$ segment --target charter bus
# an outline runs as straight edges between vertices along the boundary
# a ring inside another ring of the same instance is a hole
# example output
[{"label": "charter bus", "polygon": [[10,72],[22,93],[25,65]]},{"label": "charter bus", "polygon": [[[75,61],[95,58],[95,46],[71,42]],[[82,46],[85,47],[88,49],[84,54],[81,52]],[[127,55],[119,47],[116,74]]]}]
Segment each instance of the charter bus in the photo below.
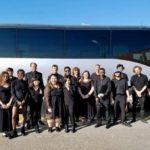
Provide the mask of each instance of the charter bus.
[{"label": "charter bus", "polygon": [[112,73],[116,70],[116,64],[123,64],[125,68],[124,72],[126,72],[130,78],[133,73],[132,68],[136,65],[140,65],[143,69],[143,73],[150,77],[150,27],[136,26],[137,27],[131,26],[63,26],[41,25],[37,25],[9,24],[0,24],[0,71],[4,70],[8,67],[13,67],[15,72],[20,68],[24,69],[27,73],[30,69],[30,62],[36,62],[38,65],[38,70],[43,73],[44,81],[46,81],[47,77],[50,73],[50,69],[52,64],[57,64],[59,67],[59,73],[63,74],[63,68],[66,66],[70,66],[71,68],[77,66],[81,69],[81,72],[89,69],[90,73],[94,72],[94,68],[95,64],[99,64],[106,69],[106,74],[111,77]]}]

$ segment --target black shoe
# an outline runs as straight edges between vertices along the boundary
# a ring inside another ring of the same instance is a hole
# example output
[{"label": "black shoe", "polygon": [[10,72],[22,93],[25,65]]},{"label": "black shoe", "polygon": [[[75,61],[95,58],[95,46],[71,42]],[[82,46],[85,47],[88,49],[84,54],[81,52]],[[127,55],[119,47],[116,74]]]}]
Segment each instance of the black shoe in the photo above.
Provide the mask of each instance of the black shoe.
[{"label": "black shoe", "polygon": [[49,133],[52,133],[53,131],[52,127],[49,127],[48,130]]},{"label": "black shoe", "polygon": [[131,124],[126,122],[122,122],[122,125],[129,127],[133,127],[132,126]]},{"label": "black shoe", "polygon": [[45,125],[45,123],[43,121],[39,120],[39,124],[41,125]]},{"label": "black shoe", "polygon": [[76,131],[75,127],[72,127],[71,132],[73,133],[77,132]]},{"label": "black shoe", "polygon": [[21,133],[24,137],[26,135],[25,131],[25,127],[23,126],[21,129]]},{"label": "black shoe", "polygon": [[69,131],[68,126],[65,127],[65,132],[68,133]]},{"label": "black shoe", "polygon": [[100,124],[96,124],[95,127],[96,128],[100,127],[102,125]]},{"label": "black shoe", "polygon": [[17,137],[18,135],[16,130],[13,130],[11,134],[9,134],[9,139],[11,139]]},{"label": "black shoe", "polygon": [[136,119],[133,119],[129,122],[131,123],[135,123],[136,121]]},{"label": "black shoe", "polygon": [[58,127],[56,127],[56,132],[60,132],[62,130]]},{"label": "black shoe", "polygon": [[29,131],[31,128],[30,122],[28,120],[27,125],[28,126],[26,126]]},{"label": "black shoe", "polygon": [[108,129],[112,126],[109,124],[108,124],[106,125],[106,129]]},{"label": "black shoe", "polygon": [[41,133],[41,132],[38,126],[36,126],[35,129],[36,133]]}]

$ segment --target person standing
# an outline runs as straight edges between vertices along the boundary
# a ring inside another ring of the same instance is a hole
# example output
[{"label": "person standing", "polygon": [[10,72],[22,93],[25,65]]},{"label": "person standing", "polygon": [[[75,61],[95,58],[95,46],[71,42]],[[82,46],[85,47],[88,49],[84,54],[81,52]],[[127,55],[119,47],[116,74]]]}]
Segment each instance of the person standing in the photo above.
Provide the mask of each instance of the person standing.
[{"label": "person standing", "polygon": [[60,83],[63,85],[63,76],[62,75],[58,73],[58,65],[54,64],[53,64],[51,68],[51,73],[48,77],[47,81],[48,83],[50,76],[51,78],[51,74],[55,74],[57,77]]},{"label": "person standing", "polygon": [[31,111],[32,125],[34,126],[37,133],[40,133],[40,131],[39,127],[38,122],[40,118],[40,110],[41,104],[43,100],[43,91],[41,86],[40,88],[40,82],[37,78],[33,78],[32,81],[32,87],[29,88],[30,96],[31,100],[30,103]]},{"label": "person standing", "polygon": [[55,126],[56,131],[59,132],[61,131],[61,129],[60,125],[62,116],[64,116],[63,111],[64,106],[63,95],[63,88],[59,82],[57,76],[52,74],[50,77],[46,87],[45,88],[44,93],[44,97],[47,110],[47,114],[48,118],[47,120],[48,126],[49,127],[48,132],[53,132],[53,127]]},{"label": "person standing", "polygon": [[[44,85],[43,80],[42,73],[38,72],[37,69],[37,64],[35,62],[31,62],[33,63],[30,63],[30,67],[31,71],[25,74],[25,80],[27,83],[29,88],[32,87],[32,78],[37,78],[40,82],[40,87],[42,87],[43,92],[44,90]],[[27,125],[29,129],[31,125],[30,122],[32,122],[30,119],[31,114],[30,113],[30,98],[29,100],[29,105],[28,103],[29,109],[28,115],[29,119],[27,122],[28,125]],[[40,115],[39,124],[44,125],[44,122],[41,121],[41,116],[42,102],[41,104]]]},{"label": "person standing", "polygon": [[122,73],[122,77],[128,82],[129,78],[128,80],[128,75],[127,74],[123,72],[125,68],[123,65],[124,64],[118,64],[116,67],[117,71],[120,71]]},{"label": "person standing", "polygon": [[80,101],[80,96],[78,91],[79,81],[81,78],[80,73],[80,69],[78,67],[74,67],[72,70],[72,76],[74,77],[74,81],[75,93],[75,118],[78,123],[79,119],[79,118],[81,114],[81,109],[83,108],[80,107],[80,103],[81,99]]},{"label": "person standing", "polygon": [[112,82],[112,94],[114,101],[114,124],[116,124],[117,120],[119,115],[117,109],[118,111],[118,107],[120,107],[121,111],[121,123],[126,126],[131,127],[131,125],[130,124],[126,122],[125,109],[127,101],[129,98],[129,94],[128,85],[126,79],[124,79],[122,73],[120,71],[116,71],[114,74]]},{"label": "person standing", "polygon": [[12,117],[12,122],[13,132],[10,138],[12,138],[17,137],[16,122],[16,118],[18,113],[18,109],[20,109],[21,107],[23,116],[23,121],[22,125],[21,130],[22,135],[26,136],[25,130],[25,126],[27,115],[27,102],[29,94],[28,90],[28,86],[25,80],[23,80],[23,79],[25,75],[25,73],[23,69],[19,69],[17,72],[17,74],[18,78],[12,82],[11,87],[11,95],[13,96],[13,100]]},{"label": "person standing", "polygon": [[82,111],[82,115],[84,118],[83,122],[88,121],[86,122],[88,126],[89,125],[90,125],[94,119],[95,113],[95,102],[93,93],[94,91],[94,86],[92,80],[91,80],[89,71],[84,71],[82,74],[79,84],[78,90],[81,97],[81,103]]},{"label": "person standing", "polygon": [[105,75],[105,70],[104,68],[100,68],[99,74],[99,78],[97,78],[97,82],[94,83],[94,93],[96,101],[97,118],[97,122],[95,126],[95,128],[100,127],[102,124],[102,113],[103,115],[102,110],[106,109],[105,110],[106,122],[106,128],[108,129],[110,126],[111,117],[110,116],[110,102],[111,86],[111,82],[110,78]]},{"label": "person standing", "polygon": [[76,94],[75,89],[76,88],[71,85],[71,80],[69,78],[65,78],[67,79],[64,79],[64,90],[63,88],[64,93],[64,97],[65,111],[65,131],[66,133],[69,132],[69,117],[70,119],[72,128],[71,130],[74,134],[75,130],[75,92]]},{"label": "person standing", "polygon": [[139,103],[141,108],[140,113],[141,121],[145,122],[144,118],[145,110],[144,106],[145,104],[146,95],[147,91],[148,79],[146,75],[142,74],[142,68],[140,66],[136,66],[133,68],[133,72],[135,73],[131,78],[131,84],[133,91],[133,109],[132,114],[133,112],[133,118],[131,122],[135,122],[136,120],[136,107],[139,101]]},{"label": "person standing", "polygon": [[95,81],[96,83],[96,81],[99,76],[100,65],[98,64],[96,64],[95,67],[95,71],[96,72],[92,73],[91,78],[94,84]]},{"label": "person standing", "polygon": [[11,108],[12,98],[11,94],[10,85],[9,74],[5,71],[1,73],[0,78],[0,132],[3,132],[3,136],[4,136],[8,137],[10,133],[11,130],[12,132],[12,125],[11,121],[12,115],[12,106]]}]

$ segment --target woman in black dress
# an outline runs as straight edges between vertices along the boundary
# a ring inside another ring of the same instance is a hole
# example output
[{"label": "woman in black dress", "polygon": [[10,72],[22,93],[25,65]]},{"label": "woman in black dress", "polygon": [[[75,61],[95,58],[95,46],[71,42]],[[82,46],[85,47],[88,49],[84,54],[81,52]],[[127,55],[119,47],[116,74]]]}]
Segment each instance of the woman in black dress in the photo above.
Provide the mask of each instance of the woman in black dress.
[{"label": "woman in black dress", "polygon": [[67,79],[64,79],[64,96],[65,112],[65,131],[66,133],[69,132],[68,126],[69,122],[69,117],[71,122],[72,128],[71,130],[74,134],[75,130],[75,109],[74,111],[75,107],[75,96],[76,92],[75,91],[75,87],[71,85],[71,80],[69,78],[65,78]]},{"label": "woman in black dress", "polygon": [[53,132],[53,126],[55,126],[56,131],[59,132],[61,131],[60,125],[62,116],[63,114],[63,89],[60,84],[56,75],[52,74],[49,79],[48,82],[47,86],[45,87],[44,96],[47,109],[47,113],[48,119],[47,117],[48,128],[49,126],[48,132]]},{"label": "woman in black dress", "polygon": [[32,87],[29,88],[30,96],[30,111],[32,123],[33,127],[34,126],[37,133],[40,133],[38,122],[40,119],[41,106],[43,99],[43,91],[41,86],[40,85],[40,81],[36,78],[32,78]]},{"label": "woman in black dress", "polygon": [[14,100],[13,101],[12,118],[12,122],[13,132],[11,136],[11,138],[13,138],[17,136],[16,123],[16,119],[18,111],[18,109],[22,109],[23,119],[22,128],[21,126],[21,131],[22,135],[26,135],[25,131],[25,127],[27,112],[27,101],[29,93],[28,91],[28,87],[26,81],[24,80],[23,79],[25,75],[25,74],[24,70],[20,69],[17,72],[17,74],[18,78],[12,82],[11,87],[11,93],[13,97]]},{"label": "woman in black dress", "polygon": [[90,77],[90,73],[88,71],[84,71],[81,77],[81,80],[80,81],[78,90],[81,97],[81,101],[82,115],[84,117],[84,121],[83,119],[84,123],[86,119],[88,121],[87,124],[88,125],[93,121],[95,114],[95,100],[93,94],[94,90],[94,86]]},{"label": "woman in black dress", "polygon": [[3,132],[3,136],[8,136],[10,131],[12,130],[11,115],[12,108],[11,105],[12,100],[10,88],[9,76],[7,72],[2,72],[0,76],[0,132]]}]

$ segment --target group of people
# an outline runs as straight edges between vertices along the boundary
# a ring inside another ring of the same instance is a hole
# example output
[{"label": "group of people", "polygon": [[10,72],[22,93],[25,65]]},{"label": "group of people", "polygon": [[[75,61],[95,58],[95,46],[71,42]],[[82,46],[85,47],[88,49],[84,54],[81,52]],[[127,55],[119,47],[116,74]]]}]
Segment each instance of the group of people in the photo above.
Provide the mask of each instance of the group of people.
[{"label": "group of people", "polygon": [[[145,122],[144,115],[144,109],[145,99],[146,95],[150,93],[148,86],[148,79],[146,75],[142,74],[142,68],[139,66],[135,66],[133,69],[134,75],[130,78],[131,86],[129,91],[128,82],[128,76],[123,72],[124,68],[123,64],[118,64],[116,72],[114,72],[111,80],[105,73],[105,69],[98,64],[95,65],[95,72],[90,75],[90,72],[86,70],[80,75],[80,70],[77,66],[72,69],[67,65],[64,69],[64,74],[63,76],[58,73],[58,66],[54,64],[51,68],[51,74],[48,76],[47,83],[44,87],[44,85],[42,77],[42,73],[37,71],[37,65],[34,61],[30,65],[31,71],[27,73],[22,69],[17,70],[17,77],[13,76],[13,68],[7,68],[7,70],[2,72],[0,76],[0,132],[2,132],[4,136],[11,138],[17,137],[17,125],[19,121],[18,115],[20,110],[23,116],[22,124],[21,129],[21,134],[26,136],[26,124],[28,128],[34,127],[36,132],[40,134],[39,124],[44,124],[41,120],[41,112],[42,102],[46,107],[46,116],[48,127],[48,132],[51,133],[55,130],[55,131],[60,132],[63,127],[65,128],[65,132],[67,133],[71,130],[74,134],[76,131],[77,122],[80,120],[84,125],[89,125],[94,123],[96,116],[96,123],[95,128],[102,126],[102,121],[105,120],[106,122],[106,130],[112,126],[112,120],[114,125],[118,123],[119,115],[121,115],[121,123],[128,127],[132,127],[131,123],[136,121],[136,107],[139,102],[140,106],[140,116],[142,121]],[[130,97],[131,93],[133,99],[132,116],[132,120],[129,122],[126,121],[127,119],[126,115],[127,105],[131,98]],[[114,104],[113,111],[113,116],[110,109],[112,103]],[[71,129],[70,128],[69,120],[71,124]],[[120,111],[117,111],[119,107]]]}]

